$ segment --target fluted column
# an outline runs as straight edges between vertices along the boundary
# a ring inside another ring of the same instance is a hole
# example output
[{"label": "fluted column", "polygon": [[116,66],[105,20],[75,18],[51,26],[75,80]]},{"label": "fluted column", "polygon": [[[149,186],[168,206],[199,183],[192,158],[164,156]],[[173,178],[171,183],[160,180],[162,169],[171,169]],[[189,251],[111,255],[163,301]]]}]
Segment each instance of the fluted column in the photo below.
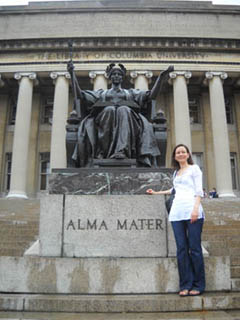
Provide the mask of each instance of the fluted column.
[{"label": "fluted column", "polygon": [[207,72],[206,77],[209,83],[210,105],[212,122],[213,138],[213,144],[215,157],[216,187],[220,197],[230,197],[234,196],[232,189],[232,182],[230,160],[230,153],[228,133],[225,105],[224,97],[223,84],[223,80],[227,78],[227,74],[224,72]]},{"label": "fluted column", "polygon": [[55,91],[54,96],[53,115],[52,126],[51,141],[50,164],[51,169],[56,168],[66,168],[66,145],[65,141],[66,137],[66,131],[65,127],[68,114],[69,96],[69,82],[70,76],[68,72],[51,72],[50,77],[55,81]]},{"label": "fluted column", "polygon": [[26,189],[26,185],[28,170],[28,158],[29,142],[30,132],[31,118],[32,104],[33,86],[33,82],[36,78],[36,73],[16,73],[14,76],[16,80],[19,80],[19,87],[16,118],[13,143],[12,162],[11,178],[10,189],[9,193],[7,197],[12,197],[23,198],[27,199]]},{"label": "fluted column", "polygon": [[[5,148],[4,149],[5,143],[5,135],[7,122],[8,100],[8,95],[6,94],[1,94],[0,92],[0,181],[4,181],[4,167],[3,163]],[[1,74],[0,76],[0,88],[1,86]],[[3,83],[2,83],[3,85],[5,84]],[[3,191],[2,188],[1,191]]]},{"label": "fluted column", "polygon": [[91,81],[93,84],[93,90],[97,90],[101,89],[106,90],[107,88],[108,83],[107,82],[107,78],[105,72],[106,71],[90,71],[89,74],[90,79],[91,77]]},{"label": "fluted column", "polygon": [[188,97],[187,82],[192,76],[191,72],[180,71],[170,72],[170,80],[173,85],[174,109],[174,116],[175,132],[176,144],[182,143],[188,146],[190,150],[192,149],[191,144],[191,130],[190,123],[189,108]]},{"label": "fluted column", "polygon": [[[240,92],[239,94],[238,92],[234,94],[235,108],[236,116],[236,120],[237,132],[239,139],[240,139]],[[239,149],[240,147],[240,140],[239,141]],[[240,79],[239,81],[239,87],[240,85]]]},{"label": "fluted column", "polygon": [[150,71],[133,71],[129,73],[131,74],[130,75],[134,84],[135,89],[144,90],[148,90],[149,84],[153,75],[154,74]]}]

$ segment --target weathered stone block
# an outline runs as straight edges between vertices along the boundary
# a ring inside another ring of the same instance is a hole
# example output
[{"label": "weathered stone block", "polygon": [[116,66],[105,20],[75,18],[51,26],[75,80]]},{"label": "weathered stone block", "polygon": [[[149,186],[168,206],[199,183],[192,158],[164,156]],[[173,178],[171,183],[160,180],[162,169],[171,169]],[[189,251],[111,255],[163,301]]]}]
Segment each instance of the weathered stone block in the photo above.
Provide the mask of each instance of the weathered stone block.
[{"label": "weathered stone block", "polygon": [[39,235],[40,239],[39,244],[40,256],[62,256],[62,240],[63,208],[63,195],[50,195],[52,196],[47,195],[41,199],[40,212],[40,228]]},{"label": "weathered stone block", "polygon": [[147,195],[123,196],[75,196],[67,195],[65,201],[63,244],[63,255],[69,257],[167,257],[166,232],[166,217],[165,213],[164,200],[162,196],[151,197]]},{"label": "weathered stone block", "polygon": [[7,310],[12,311],[21,311],[23,310],[24,302],[24,298],[22,297],[17,297],[14,295],[9,294],[9,295],[0,296],[0,311],[4,311]]},{"label": "weathered stone block", "polygon": [[[0,257],[0,292],[12,293],[81,294],[133,294],[166,293],[177,292],[179,288],[176,258],[78,258],[55,258],[23,257],[19,258],[9,257]],[[206,291],[230,290],[230,267],[228,258],[213,257],[205,259],[206,271]]]},{"label": "weathered stone block", "polygon": [[53,169],[53,173],[49,176],[49,194],[92,195],[129,195],[144,194],[145,196],[147,188],[152,188],[156,190],[163,190],[171,188],[172,184],[172,169],[134,168],[129,169],[117,168],[93,168],[89,169],[85,168],[69,168],[65,169]]}]

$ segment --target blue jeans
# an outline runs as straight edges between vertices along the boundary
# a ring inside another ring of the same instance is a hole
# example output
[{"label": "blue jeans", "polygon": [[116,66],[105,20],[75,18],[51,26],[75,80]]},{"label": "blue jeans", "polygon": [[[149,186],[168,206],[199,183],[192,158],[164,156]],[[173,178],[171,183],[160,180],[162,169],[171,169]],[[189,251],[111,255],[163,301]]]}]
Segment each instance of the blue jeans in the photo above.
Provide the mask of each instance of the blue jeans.
[{"label": "blue jeans", "polygon": [[195,222],[191,224],[190,220],[174,221],[171,222],[175,238],[177,249],[177,259],[179,276],[180,290],[186,289],[191,290],[191,289],[196,290],[203,292],[205,288],[205,276],[204,263],[201,245],[201,236],[203,225],[204,219],[199,219]]}]

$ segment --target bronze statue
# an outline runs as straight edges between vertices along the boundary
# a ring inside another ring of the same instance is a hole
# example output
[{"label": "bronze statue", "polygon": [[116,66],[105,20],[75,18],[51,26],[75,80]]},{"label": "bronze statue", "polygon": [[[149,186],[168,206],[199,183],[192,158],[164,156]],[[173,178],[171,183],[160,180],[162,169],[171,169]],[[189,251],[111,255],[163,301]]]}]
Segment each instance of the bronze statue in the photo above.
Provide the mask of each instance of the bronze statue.
[{"label": "bronze statue", "polygon": [[82,167],[91,166],[93,159],[136,159],[139,166],[144,166],[151,167],[155,162],[155,160],[160,154],[154,133],[152,124],[147,120],[146,115],[153,99],[155,99],[163,84],[168,79],[168,75],[174,68],[171,66],[160,74],[155,83],[151,91],[146,91],[134,89],[123,89],[121,85],[126,73],[125,67],[121,64],[110,64],[105,71],[112,84],[110,89],[93,91],[81,89],[74,71],[74,66],[70,60],[67,67],[72,79],[73,89],[77,97],[75,104],[80,100],[82,113],[78,131],[78,136],[73,155],[77,167]]}]

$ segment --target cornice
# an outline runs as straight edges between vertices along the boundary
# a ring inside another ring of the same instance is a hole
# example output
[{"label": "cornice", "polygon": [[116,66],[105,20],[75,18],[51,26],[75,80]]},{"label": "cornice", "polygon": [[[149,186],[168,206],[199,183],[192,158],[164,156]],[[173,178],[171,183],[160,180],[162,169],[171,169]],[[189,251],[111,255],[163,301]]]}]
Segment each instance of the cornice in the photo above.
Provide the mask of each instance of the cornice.
[{"label": "cornice", "polygon": [[[226,52],[240,52],[240,39],[216,39],[194,38],[115,38],[89,38],[73,39],[74,45],[74,52],[90,50],[144,50],[142,51],[151,50],[180,51],[188,50],[189,51],[200,51],[209,52],[213,51]],[[68,52],[68,38],[61,39],[47,39],[41,40],[37,39],[17,40],[0,40],[0,53],[31,52],[51,51],[55,52],[60,51]]]},{"label": "cornice", "polygon": [[97,12],[146,12],[152,11],[156,12],[189,13],[226,14],[240,14],[240,6],[228,5],[213,5],[210,1],[206,2],[202,1],[197,2],[185,1],[170,1],[140,0],[142,1],[134,0],[121,0],[117,1],[113,0],[107,0],[95,1],[64,1],[55,3],[50,1],[48,3],[44,2],[30,3],[29,5],[21,6],[0,6],[0,14],[33,14],[56,13]]}]

